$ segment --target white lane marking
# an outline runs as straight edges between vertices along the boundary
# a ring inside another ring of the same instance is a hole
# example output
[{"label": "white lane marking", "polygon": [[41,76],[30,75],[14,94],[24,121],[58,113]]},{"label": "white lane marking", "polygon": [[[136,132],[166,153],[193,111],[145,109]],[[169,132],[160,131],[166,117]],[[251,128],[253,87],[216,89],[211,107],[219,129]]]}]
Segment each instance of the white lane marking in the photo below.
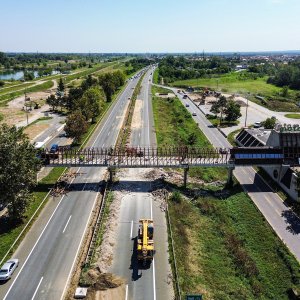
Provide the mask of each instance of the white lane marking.
[{"label": "white lane marking", "polygon": [[125,299],[126,300],[128,299],[128,283],[126,286]]},{"label": "white lane marking", "polygon": [[107,135],[108,137],[110,134],[110,130]]},{"label": "white lane marking", "polygon": [[151,212],[150,218],[153,219],[153,212],[152,203],[153,203],[151,198],[150,197],[151,204],[151,208],[150,206]]},{"label": "white lane marking", "polygon": [[132,219],[131,224],[130,235],[130,239],[132,239],[133,227],[133,221]]},{"label": "white lane marking", "polygon": [[152,299],[156,300],[156,291],[155,276],[155,261],[153,257],[153,263],[152,261],[153,265],[153,294],[154,298]]},{"label": "white lane marking", "polygon": [[64,228],[62,233],[64,233],[67,227],[72,216],[71,214]]},{"label": "white lane marking", "polygon": [[78,257],[79,252],[84,238],[86,234],[87,228],[90,222],[91,216],[94,210],[95,204],[96,204],[96,200],[100,192],[100,189],[98,189],[96,196],[94,200],[94,203],[93,207],[91,211],[87,222],[83,233],[79,244],[77,250],[76,254],[74,258],[73,263],[64,288],[61,298],[60,298],[61,300],[64,299],[64,294],[65,296],[66,289],[69,283],[70,279],[71,276],[74,268],[74,266]]},{"label": "white lane marking", "polygon": [[43,278],[42,276],[37,287],[31,299],[32,300],[34,299],[36,295],[40,285],[43,279]]},{"label": "white lane marking", "polygon": [[[53,217],[56,211],[60,205],[65,196],[66,195],[64,195],[59,202],[57,206],[53,212],[45,226],[37,240],[29,254],[26,259],[19,272],[13,282],[9,289],[5,295],[3,299],[4,300],[5,300],[13,286],[21,273],[26,264],[35,248],[37,245],[43,234]],[[71,182],[72,183],[75,179],[74,177]],[[78,173],[80,169],[79,167],[77,173]]]},{"label": "white lane marking", "polygon": [[83,187],[82,191],[84,191],[85,187],[87,183],[88,179],[87,179]]},{"label": "white lane marking", "polygon": [[45,144],[52,138],[49,136],[42,142]]}]

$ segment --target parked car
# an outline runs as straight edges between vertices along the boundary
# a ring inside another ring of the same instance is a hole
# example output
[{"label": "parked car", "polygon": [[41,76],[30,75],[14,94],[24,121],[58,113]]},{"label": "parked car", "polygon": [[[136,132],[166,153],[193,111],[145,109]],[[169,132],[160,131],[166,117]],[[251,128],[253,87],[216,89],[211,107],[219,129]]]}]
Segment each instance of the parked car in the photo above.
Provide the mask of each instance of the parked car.
[{"label": "parked car", "polygon": [[261,122],[255,122],[253,126],[255,128],[260,128],[262,126]]},{"label": "parked car", "polygon": [[11,278],[12,275],[16,268],[18,267],[19,261],[18,259],[13,259],[9,260],[4,264],[0,270],[0,281],[5,281]]}]

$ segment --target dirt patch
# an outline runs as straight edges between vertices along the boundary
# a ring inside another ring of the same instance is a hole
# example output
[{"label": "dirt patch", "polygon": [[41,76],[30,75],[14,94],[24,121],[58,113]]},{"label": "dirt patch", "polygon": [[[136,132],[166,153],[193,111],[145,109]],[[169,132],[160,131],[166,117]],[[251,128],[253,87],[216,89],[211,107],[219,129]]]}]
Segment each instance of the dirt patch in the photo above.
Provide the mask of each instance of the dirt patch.
[{"label": "dirt patch", "polygon": [[37,124],[39,123],[31,125],[24,130],[24,134],[25,132],[29,137],[30,140],[32,140],[48,128],[49,128],[50,125],[48,124]]},{"label": "dirt patch", "polygon": [[94,256],[98,259],[95,265],[102,273],[106,273],[111,265],[113,260],[113,248],[116,242],[117,234],[116,229],[117,229],[120,210],[121,200],[126,193],[125,191],[121,192],[115,191],[113,201],[110,206],[109,216],[105,225],[105,231],[103,235],[103,239],[100,248],[97,249]]},{"label": "dirt patch", "polygon": [[125,299],[125,291],[124,280],[119,277],[109,273],[102,273],[97,269],[90,269],[87,274],[91,283],[91,285],[88,289],[88,291],[86,299],[91,300],[104,300]]},{"label": "dirt patch", "polygon": [[155,96],[161,98],[172,98],[176,97],[174,93],[156,93]]},{"label": "dirt patch", "polygon": [[137,99],[135,103],[135,106],[132,119],[131,128],[133,129],[137,129],[142,128],[143,124],[142,116],[141,112],[143,104],[143,101],[138,99]]}]

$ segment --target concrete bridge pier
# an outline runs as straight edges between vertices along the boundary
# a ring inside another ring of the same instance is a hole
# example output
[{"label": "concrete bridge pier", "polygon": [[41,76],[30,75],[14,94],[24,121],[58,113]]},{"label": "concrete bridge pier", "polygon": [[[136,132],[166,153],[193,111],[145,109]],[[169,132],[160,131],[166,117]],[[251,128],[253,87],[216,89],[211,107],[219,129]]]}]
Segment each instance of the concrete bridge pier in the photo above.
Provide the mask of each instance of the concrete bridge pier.
[{"label": "concrete bridge pier", "polygon": [[187,184],[187,179],[189,167],[188,165],[184,167],[184,184],[183,182],[184,188],[186,188]]},{"label": "concrete bridge pier", "polygon": [[109,172],[109,182],[112,183],[113,181],[115,170],[112,168],[110,167],[108,168]]},{"label": "concrete bridge pier", "polygon": [[233,172],[235,168],[234,165],[233,167],[229,167],[228,170],[227,186],[230,187],[234,186],[233,185]]}]

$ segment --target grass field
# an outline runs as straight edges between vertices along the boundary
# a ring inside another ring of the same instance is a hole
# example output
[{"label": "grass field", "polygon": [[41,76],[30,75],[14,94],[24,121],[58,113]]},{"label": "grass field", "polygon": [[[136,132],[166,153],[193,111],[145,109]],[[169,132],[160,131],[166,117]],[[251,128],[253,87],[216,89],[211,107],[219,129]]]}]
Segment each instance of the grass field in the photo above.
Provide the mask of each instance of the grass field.
[{"label": "grass field", "polygon": [[153,74],[153,83],[158,84],[159,84],[158,79],[159,74],[159,70],[160,69],[156,68]]},{"label": "grass field", "polygon": [[[44,91],[44,90],[52,88],[54,84],[52,80],[51,80],[44,82],[44,83],[33,86],[26,89],[27,93],[34,92]],[[0,105],[2,106],[13,99],[24,94],[24,90],[18,90],[20,91],[11,92],[11,93],[0,96]]]},{"label": "grass field", "polygon": [[[188,141],[191,135],[195,135],[195,141],[193,146],[198,147],[211,147],[210,143],[206,138],[204,134],[199,130],[190,113],[186,110],[178,98],[170,98],[169,100],[154,96],[153,99],[154,121],[155,121],[157,142],[159,146],[163,146],[174,145],[182,146],[189,145]],[[152,87],[152,94],[159,93],[169,92],[169,90],[157,87]]]},{"label": "grass field", "polygon": [[[295,90],[289,90],[289,96],[285,98],[281,96],[282,89],[271,84],[266,83],[268,77],[254,79],[244,78],[241,73],[232,73],[219,76],[213,76],[209,78],[202,78],[187,80],[176,81],[170,84],[173,86],[184,87],[192,86],[193,87],[208,88],[222,91],[223,93],[237,94],[248,97],[252,101],[258,104],[266,107],[274,111],[300,111],[299,107],[295,103],[292,99],[294,99],[296,94]],[[254,97],[258,95],[265,97],[265,104]]]},{"label": "grass field", "polygon": [[[282,243],[253,203],[237,183],[229,190],[224,193],[224,185],[208,185],[207,182],[226,179],[226,168],[191,168],[188,176],[195,176],[205,182],[201,184],[188,184],[188,194],[202,191],[205,196],[193,196],[189,199],[180,198],[176,201],[169,199],[169,209],[175,245],[176,260],[179,274],[179,282],[183,297],[187,294],[203,294],[205,299],[223,300],[240,299],[288,299],[288,290],[293,287],[299,287],[300,279],[299,264]],[[170,103],[165,99],[153,97],[153,109],[158,145],[169,145],[178,141],[185,142],[188,135],[192,132],[199,131],[197,145],[208,146],[209,142],[193,122],[195,122],[186,115],[184,106],[176,99]],[[152,94],[164,91],[153,86]],[[178,124],[179,118],[185,118],[184,122]]]},{"label": "grass field", "polygon": [[290,113],[292,114],[285,114],[285,117],[293,119],[300,119],[300,114],[296,114]]},{"label": "grass field", "polygon": [[171,84],[174,86],[180,86],[205,87],[223,91],[223,92],[243,94],[249,93],[254,94],[261,94],[267,96],[271,96],[280,93],[281,88],[266,83],[267,78],[249,79],[239,79],[239,73],[231,73],[220,76],[209,78],[204,78],[194,79],[188,80],[176,81]]},{"label": "grass field", "polygon": [[239,186],[235,186],[231,191],[231,196],[224,198],[218,198],[213,195],[195,199],[191,202],[182,199],[180,203],[169,201],[169,208],[175,242],[175,250],[179,274],[180,284],[183,294],[203,294],[205,299],[223,300],[228,299],[288,299],[287,291],[294,286],[298,286],[300,277],[299,270],[299,265],[279,240],[247,195],[243,193]]}]

